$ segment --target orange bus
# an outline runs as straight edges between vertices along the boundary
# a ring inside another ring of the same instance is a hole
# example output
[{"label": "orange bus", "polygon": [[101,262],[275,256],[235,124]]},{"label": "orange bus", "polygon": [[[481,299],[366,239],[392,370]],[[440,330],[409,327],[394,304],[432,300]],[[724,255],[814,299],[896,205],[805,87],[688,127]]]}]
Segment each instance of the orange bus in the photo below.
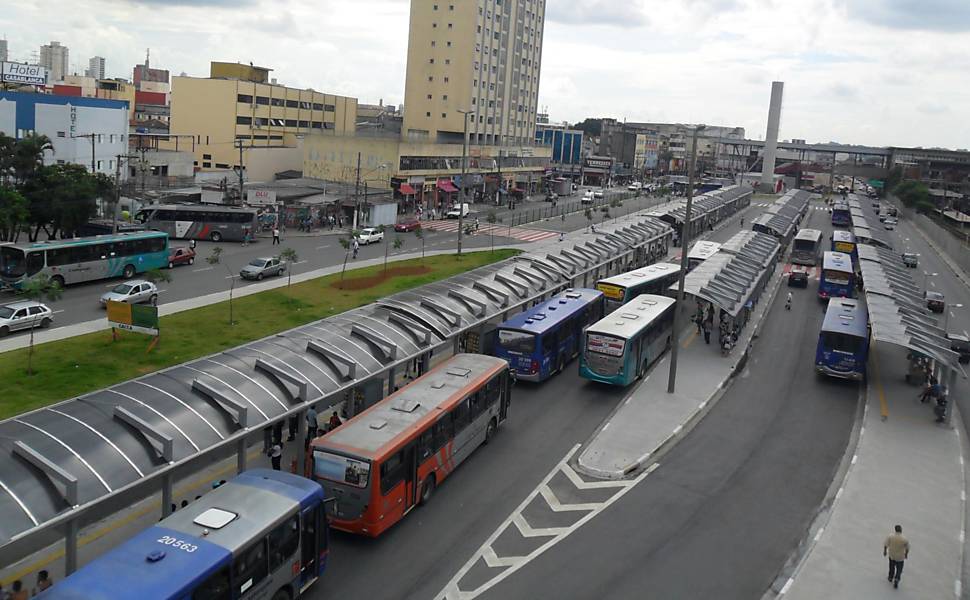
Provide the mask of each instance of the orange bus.
[{"label": "orange bus", "polygon": [[312,474],[336,501],[328,504],[332,528],[373,537],[380,535],[417,505],[427,503],[438,485],[480,445],[487,444],[508,414],[511,392],[511,380],[507,361],[479,354],[458,354],[336,429],[312,441]]}]

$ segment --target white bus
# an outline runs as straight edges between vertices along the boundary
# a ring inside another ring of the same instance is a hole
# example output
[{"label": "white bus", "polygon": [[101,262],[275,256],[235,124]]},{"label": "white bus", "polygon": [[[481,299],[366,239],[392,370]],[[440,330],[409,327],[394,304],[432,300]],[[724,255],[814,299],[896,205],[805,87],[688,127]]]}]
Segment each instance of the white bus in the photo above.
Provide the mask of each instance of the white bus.
[{"label": "white bus", "polygon": [[641,294],[663,294],[670,286],[678,280],[680,269],[679,265],[668,263],[656,263],[651,265],[599,280],[594,288],[603,293],[606,301],[606,312],[610,313]]},{"label": "white bus", "polygon": [[722,244],[710,241],[702,240],[695,243],[688,254],[688,272],[693,270],[697,266],[717,253],[720,249]]},{"label": "white bus", "polygon": [[823,251],[822,244],[822,239],[823,233],[819,230],[806,228],[799,231],[793,241],[791,256],[791,263],[812,266],[816,266]]}]

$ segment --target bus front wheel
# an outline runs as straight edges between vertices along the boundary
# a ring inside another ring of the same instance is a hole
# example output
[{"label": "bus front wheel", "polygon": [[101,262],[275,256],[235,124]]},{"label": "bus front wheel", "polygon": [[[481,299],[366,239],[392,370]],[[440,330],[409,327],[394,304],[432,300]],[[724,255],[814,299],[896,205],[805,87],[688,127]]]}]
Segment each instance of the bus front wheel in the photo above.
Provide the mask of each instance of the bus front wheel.
[{"label": "bus front wheel", "polygon": [[273,596],[271,600],[291,600],[291,594],[285,589],[278,590]]},{"label": "bus front wheel", "polygon": [[431,474],[423,481],[421,487],[420,504],[424,505],[428,503],[433,495],[436,486],[436,482],[434,474]]},{"label": "bus front wheel", "polygon": [[125,266],[122,274],[124,279],[130,279],[135,276],[136,270],[134,266],[130,264]]},{"label": "bus front wheel", "polygon": [[486,430],[485,436],[484,445],[488,444],[494,436],[496,429],[496,423],[495,419],[491,419],[488,424]]}]

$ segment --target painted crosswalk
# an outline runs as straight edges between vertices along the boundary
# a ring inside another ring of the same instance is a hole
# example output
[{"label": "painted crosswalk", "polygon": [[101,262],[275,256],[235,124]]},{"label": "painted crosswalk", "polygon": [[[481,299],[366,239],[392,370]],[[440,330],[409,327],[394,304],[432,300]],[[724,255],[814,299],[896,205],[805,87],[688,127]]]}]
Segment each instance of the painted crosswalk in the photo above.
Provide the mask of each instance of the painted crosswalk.
[{"label": "painted crosswalk", "polygon": [[[505,226],[498,224],[480,223],[478,229],[474,231],[474,235],[491,235],[507,237],[522,241],[533,242],[552,238],[558,236],[558,232]],[[458,232],[458,220],[437,220],[435,221],[421,221],[422,229],[443,232]],[[465,221],[466,227],[474,221]]]}]

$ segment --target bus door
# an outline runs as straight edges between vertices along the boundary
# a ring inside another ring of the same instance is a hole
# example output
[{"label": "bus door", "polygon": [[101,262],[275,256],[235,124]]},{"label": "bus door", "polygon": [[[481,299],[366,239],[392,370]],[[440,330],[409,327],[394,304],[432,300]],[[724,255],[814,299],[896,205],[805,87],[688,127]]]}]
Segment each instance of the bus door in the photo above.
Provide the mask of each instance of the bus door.
[{"label": "bus door", "polygon": [[301,588],[315,580],[319,569],[318,565],[321,558],[318,554],[318,547],[322,556],[325,547],[326,533],[320,529],[320,524],[318,520],[320,513],[317,506],[311,506],[303,511],[301,517],[302,528],[301,533],[301,545],[300,582]]},{"label": "bus door", "polygon": [[417,459],[416,442],[411,442],[404,450],[405,482],[405,497],[402,515],[407,512],[416,505],[419,484],[417,471],[418,465]]},{"label": "bus door", "polygon": [[499,422],[501,423],[507,418],[508,414],[511,396],[511,388],[513,380],[509,373],[507,371],[502,374],[502,379],[501,386],[502,390],[499,409]]}]

